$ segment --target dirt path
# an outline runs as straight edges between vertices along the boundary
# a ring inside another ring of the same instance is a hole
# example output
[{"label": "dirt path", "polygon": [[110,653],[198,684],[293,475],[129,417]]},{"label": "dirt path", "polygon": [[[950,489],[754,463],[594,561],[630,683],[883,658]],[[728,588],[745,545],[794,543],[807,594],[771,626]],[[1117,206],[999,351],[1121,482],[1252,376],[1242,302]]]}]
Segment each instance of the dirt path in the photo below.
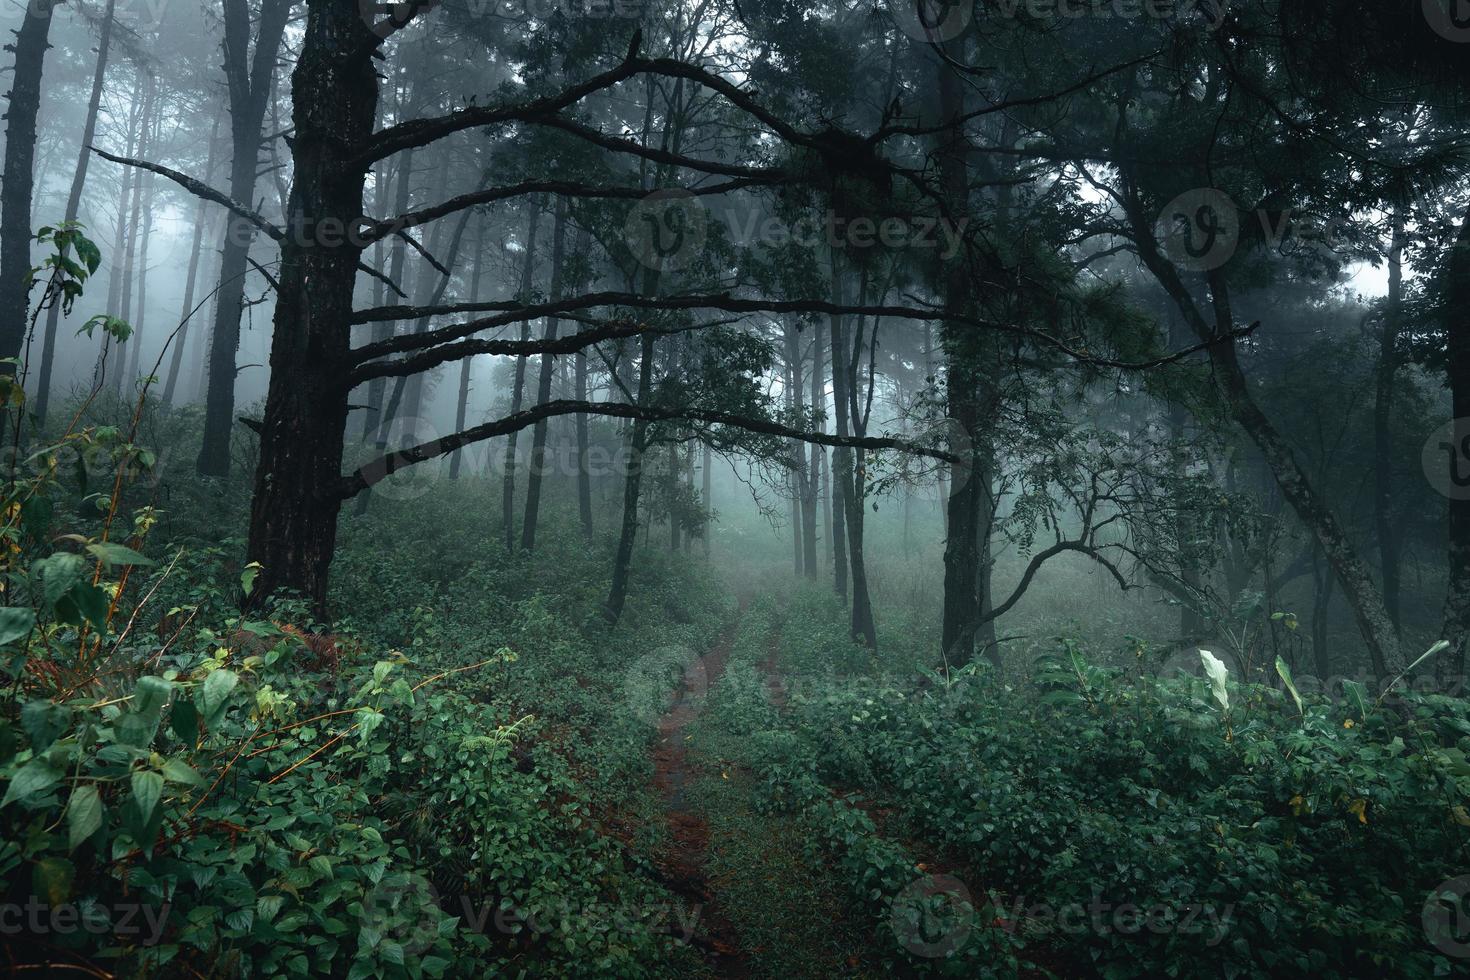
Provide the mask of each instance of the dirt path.
[{"label": "dirt path", "polygon": [[[685,787],[699,772],[689,761],[684,728],[697,716],[698,705],[723,674],[739,624],[739,619],[726,628],[713,649],[687,666],[675,701],[658,723],[658,742],[653,752],[655,790],[664,801],[671,844],[658,862],[669,887],[692,906],[701,906],[693,943],[701,950],[716,977],[750,977],[746,955],[741,952],[733,925],[724,915],[706,874],[710,834],[706,821],[686,802]],[[743,613],[747,603],[742,599],[739,610]]]}]

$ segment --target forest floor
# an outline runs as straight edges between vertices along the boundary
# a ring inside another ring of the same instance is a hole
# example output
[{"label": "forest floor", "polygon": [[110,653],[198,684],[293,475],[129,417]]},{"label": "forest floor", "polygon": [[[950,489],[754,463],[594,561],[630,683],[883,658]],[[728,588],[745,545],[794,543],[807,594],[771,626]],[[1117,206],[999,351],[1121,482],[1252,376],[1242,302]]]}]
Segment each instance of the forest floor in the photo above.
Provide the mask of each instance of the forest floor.
[{"label": "forest floor", "polygon": [[[658,739],[653,752],[655,790],[664,804],[669,836],[660,867],[671,890],[700,910],[694,940],[716,976],[740,978],[751,975],[734,926],[722,912],[720,899],[713,889],[708,874],[710,835],[708,821],[690,803],[686,788],[697,771],[685,743],[693,737],[685,731],[698,714],[709,689],[722,677],[740,624],[738,619],[727,627],[711,650],[688,664],[671,707],[658,722]],[[743,614],[747,604],[742,600],[739,611]]]}]

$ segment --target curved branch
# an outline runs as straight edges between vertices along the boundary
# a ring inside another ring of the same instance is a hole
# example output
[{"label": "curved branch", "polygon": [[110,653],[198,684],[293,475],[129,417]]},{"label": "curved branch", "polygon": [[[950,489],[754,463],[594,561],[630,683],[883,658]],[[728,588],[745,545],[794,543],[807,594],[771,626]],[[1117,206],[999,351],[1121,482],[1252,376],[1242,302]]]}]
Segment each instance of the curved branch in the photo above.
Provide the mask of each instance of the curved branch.
[{"label": "curved branch", "polygon": [[430,316],[472,312],[508,311],[503,315],[371,343],[353,351],[358,363],[390,354],[418,350],[460,339],[512,320],[528,319],[599,306],[615,306],[667,310],[713,309],[738,313],[802,313],[869,316],[913,320],[944,321],[1021,336],[1052,347],[1080,364],[1123,370],[1146,370],[1169,364],[1220,343],[1229,343],[1255,332],[1259,322],[1149,360],[1133,362],[1093,356],[1045,332],[1028,327],[955,314],[941,309],[880,305],[847,305],[819,299],[781,300],[748,299],[722,294],[694,296],[650,296],[619,292],[598,292],[551,302],[528,305],[507,301],[422,306],[385,306],[353,314],[352,323],[418,319]]},{"label": "curved branch", "polygon": [[681,421],[729,426],[751,432],[823,445],[879,450],[896,450],[961,465],[964,461],[951,453],[885,437],[848,437],[795,429],[764,419],[755,419],[730,413],[689,409],[645,408],[628,403],[554,400],[506,417],[441,438],[390,453],[368,463],[341,479],[335,491],[339,499],[346,500],[408,466],[451,453],[470,444],[521,430],[549,418],[571,414],[583,414],[641,420],[650,422]]},{"label": "curved branch", "polygon": [[[540,193],[548,193],[568,197],[625,199],[642,199],[650,193],[646,188],[583,185],[559,180],[534,180],[467,193],[419,210],[371,224],[363,230],[362,238],[369,245],[403,229],[417,226],[465,209],[514,197]],[[766,186],[767,181],[743,178],[712,185],[685,189],[689,194],[697,196],[714,195],[759,186]]]}]

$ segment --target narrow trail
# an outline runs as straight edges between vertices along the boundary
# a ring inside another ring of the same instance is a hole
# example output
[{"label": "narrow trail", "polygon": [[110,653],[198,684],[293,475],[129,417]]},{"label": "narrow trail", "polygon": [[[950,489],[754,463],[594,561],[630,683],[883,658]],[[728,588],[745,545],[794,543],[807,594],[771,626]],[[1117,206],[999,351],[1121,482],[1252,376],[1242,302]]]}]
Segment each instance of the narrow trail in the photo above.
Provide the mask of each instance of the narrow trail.
[{"label": "narrow trail", "polygon": [[699,704],[723,674],[748,601],[742,595],[736,619],[724,631],[712,649],[686,667],[675,701],[658,723],[658,742],[653,752],[655,789],[664,803],[670,843],[658,862],[669,887],[692,905],[701,906],[693,942],[700,949],[715,976],[737,978],[751,977],[746,955],[741,950],[734,927],[721,910],[719,900],[705,871],[709,855],[710,833],[706,820],[693,809],[686,798],[686,786],[700,772],[689,760],[684,728],[698,715]]}]

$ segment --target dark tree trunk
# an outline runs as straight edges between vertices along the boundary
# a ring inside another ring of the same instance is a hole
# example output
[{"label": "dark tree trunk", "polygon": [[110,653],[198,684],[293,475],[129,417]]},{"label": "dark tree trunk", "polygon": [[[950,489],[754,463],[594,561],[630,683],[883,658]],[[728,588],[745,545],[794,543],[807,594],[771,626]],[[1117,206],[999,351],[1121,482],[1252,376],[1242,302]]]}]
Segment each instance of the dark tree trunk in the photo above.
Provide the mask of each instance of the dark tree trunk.
[{"label": "dark tree trunk", "polygon": [[[80,144],[77,163],[68,197],[64,218],[67,223],[77,220],[83,191],[92,153],[90,148],[95,140],[96,125],[105,76],[115,16],[115,0],[107,0],[102,23],[91,91]],[[39,423],[43,423],[49,408],[53,371],[56,338],[61,310],[59,305],[53,304],[47,312],[37,384],[37,397],[33,404],[33,411]]]},{"label": "dark tree trunk", "polygon": [[[52,4],[46,0],[26,6],[15,44],[5,47],[16,54],[8,102],[4,172],[0,190],[0,358],[19,358],[28,338],[32,230],[31,225],[36,127],[44,62],[52,16]],[[0,374],[15,374],[14,363],[0,363]]]},{"label": "dark tree trunk", "polygon": [[[1461,420],[1470,419],[1470,210],[1466,210],[1449,258],[1444,307],[1446,312],[1447,372],[1454,420],[1453,444],[1447,464],[1452,468],[1461,463],[1470,431],[1470,423]],[[1470,499],[1459,493],[1448,500],[1448,590],[1444,614],[1443,638],[1453,643],[1451,650],[1442,655],[1436,669],[1441,676],[1461,670],[1470,631]]]},{"label": "dark tree trunk", "polygon": [[[798,440],[791,439],[788,446],[790,454],[792,495],[790,501],[790,521],[792,540],[794,573],[798,576],[805,574],[803,539],[804,535],[802,499],[805,492],[804,458],[805,448]],[[783,384],[785,407],[788,415],[801,408],[800,388],[802,383],[798,333],[794,324],[789,319],[783,325],[785,355]]]},{"label": "dark tree trunk", "polygon": [[[386,445],[387,425],[384,415],[384,405],[388,379],[374,378],[368,385],[363,434],[364,441],[372,441],[380,453]],[[400,155],[396,175],[393,206],[393,215],[400,215],[407,212],[410,198],[412,173],[415,150],[410,148]],[[394,237],[390,251],[388,277],[396,284],[401,282],[406,259],[404,239]],[[393,335],[394,323],[386,320],[373,324],[369,341],[376,343],[385,341]],[[382,284],[374,280],[375,305],[381,305]],[[383,247],[380,241],[374,244],[375,257],[380,269]],[[359,499],[358,514],[366,510],[366,498]],[[379,203],[386,197],[386,193],[381,193]]]},{"label": "dark tree trunk", "polygon": [[711,504],[712,480],[712,451],[706,444],[703,448],[702,469],[702,503],[705,509],[711,516],[706,522],[702,545],[704,557],[708,558],[711,553],[711,541],[713,526],[713,510]]},{"label": "dark tree trunk", "polygon": [[[846,539],[846,494],[848,490],[848,472],[850,468],[850,450],[844,447],[835,447],[830,455],[830,476],[832,524],[834,589],[845,605],[848,598],[848,559]],[[834,313],[829,317],[829,340],[836,435],[847,436],[847,397],[843,381],[845,373],[845,332],[841,315]],[[833,303],[839,305],[843,302],[840,277],[834,254],[831,268]]]},{"label": "dark tree trunk", "polygon": [[[144,219],[143,202],[144,185],[152,186],[149,180],[151,173],[139,172],[134,178],[123,269],[119,316],[136,327],[133,311],[133,294],[138,246],[141,237],[140,226]],[[142,159],[152,153],[151,128],[153,102],[156,90],[156,79],[149,74],[144,80],[144,96],[141,110],[136,153]],[[117,350],[117,364],[111,376],[110,386],[115,395],[124,396],[132,353],[136,348],[136,337],[131,335]]]},{"label": "dark tree trunk", "polygon": [[[850,630],[852,637],[871,649],[876,649],[876,629],[866,573],[864,538],[866,487],[865,450],[857,449],[849,461],[846,477],[849,484],[845,493],[847,542],[852,588],[852,598]],[[859,406],[857,378],[863,344],[865,318],[860,316],[856,319],[852,358],[847,369],[844,387],[848,401],[849,425],[853,436],[866,435],[867,413]],[[866,288],[860,291],[859,303],[866,302]],[[876,383],[870,366],[869,386]]]},{"label": "dark tree trunk", "polygon": [[[502,492],[502,516],[506,549],[513,552],[515,548],[515,474],[518,433],[512,432],[507,438],[504,459],[504,470]],[[531,204],[526,244],[526,252],[519,292],[522,302],[528,302],[533,278],[540,203],[539,199]],[[510,414],[515,414],[522,409],[527,361],[526,355],[520,355],[516,358],[513,382]],[[520,338],[523,343],[530,338],[530,319],[521,322]]]},{"label": "dark tree trunk", "polygon": [[[542,487],[546,466],[547,420],[540,420],[533,427],[530,470],[527,483],[527,496],[523,520],[521,548],[525,551],[534,550]],[[561,298],[565,243],[566,206],[564,199],[559,202],[555,213],[551,263],[551,294],[554,299]],[[544,353],[540,358],[536,405],[550,402],[555,365],[555,357]],[[559,318],[552,316],[547,317],[543,337],[548,341],[556,339],[559,328]]]},{"label": "dark tree trunk", "polygon": [[[809,450],[802,473],[802,492],[801,497],[803,541],[803,564],[806,577],[814,579],[818,576],[818,553],[816,528],[820,479],[821,448],[815,442],[808,447],[796,446],[798,454]],[[814,330],[813,347],[813,362],[810,387],[810,400],[813,413],[819,411],[822,392],[822,376],[824,368],[821,352],[823,348],[819,332]]]},{"label": "dark tree trunk", "polygon": [[[250,48],[250,12],[247,0],[225,0],[223,7],[224,39],[224,71],[227,84],[232,142],[229,192],[233,201],[248,206],[253,203],[263,122],[272,86],[272,76],[292,0],[263,0],[258,19],[258,29],[253,53]],[[249,251],[256,230],[249,221],[230,212],[226,218],[221,251],[220,279],[210,352],[203,442],[197,464],[199,475],[224,479],[229,476],[231,434],[233,430],[238,347]],[[296,301],[277,295],[277,302],[290,310]],[[337,87],[322,79],[328,90]]]},{"label": "dark tree trunk", "polygon": [[1375,484],[1374,508],[1384,606],[1396,629],[1402,624],[1400,611],[1402,532],[1393,505],[1394,479],[1394,448],[1391,428],[1398,356],[1397,344],[1402,324],[1404,221],[1396,212],[1392,222],[1392,236],[1388,257],[1388,288],[1382,326],[1374,408]]},{"label": "dark tree trunk", "polygon": [[[577,467],[577,490],[579,514],[584,537],[590,538],[593,533],[593,516],[589,462],[589,440],[588,417],[586,413],[578,413],[574,419]],[[579,351],[575,356],[575,399],[586,402],[588,393],[588,366],[585,351]]]},{"label": "dark tree trunk", "polygon": [[677,494],[680,477],[679,442],[671,442],[668,447],[667,468],[665,475],[665,493],[668,510],[668,518],[670,534],[670,552],[678,552],[681,542],[680,537],[681,527],[676,509]]},{"label": "dark tree trunk", "polygon": [[[977,439],[981,426],[979,346],[972,330],[947,321],[941,328],[941,343],[944,350],[950,424],[960,430],[952,442],[969,443],[966,462],[954,466],[947,506],[943,611],[941,653],[950,666],[965,664],[973,658],[978,606],[978,574],[983,560],[979,544],[983,500]],[[938,154],[943,193],[951,212],[959,218],[968,213],[969,184],[961,120],[964,106],[960,80],[956,73],[940,65],[937,69],[939,113],[948,128],[942,135]],[[966,314],[971,304],[970,280],[962,257],[957,256],[946,265],[944,307],[947,313]]]},{"label": "dark tree trunk", "polygon": [[1320,681],[1324,682],[1333,675],[1328,636],[1329,615],[1334,578],[1330,568],[1322,559],[1322,548],[1314,545],[1312,553],[1313,604],[1311,624],[1314,665]]},{"label": "dark tree trunk", "polygon": [[[171,353],[170,364],[161,401],[166,405],[172,405],[182,364],[184,352],[191,328],[193,307],[207,216],[206,204],[201,198],[196,207],[193,225],[193,234],[180,321],[181,325]],[[215,166],[220,113],[216,113],[212,124],[204,179],[206,183],[212,183]]]},{"label": "dark tree trunk", "polygon": [[[469,395],[471,387],[473,356],[469,356],[462,359],[456,413],[455,432],[462,431],[466,428]],[[467,300],[474,303],[478,298],[483,269],[485,224],[483,218],[477,231],[475,251]],[[450,480],[456,480],[459,476],[463,459],[463,449],[457,449],[452,456],[450,468]]]},{"label": "dark tree trunk", "polygon": [[[614,624],[619,620],[625,605],[633,550],[638,528],[638,510],[644,456],[647,446],[648,423],[639,418],[632,423],[629,441],[628,469],[625,479],[623,515],[606,611],[607,618]],[[650,331],[641,337],[641,359],[637,390],[638,405],[647,405],[651,397],[655,347],[655,337]]]},{"label": "dark tree trunk", "polygon": [[262,597],[282,586],[298,588],[324,614],[341,497],[339,488],[347,409],[347,378],[350,372],[350,322],[356,273],[361,251],[346,235],[318,242],[310,231],[323,221],[349,228],[363,213],[365,170],[350,159],[373,131],[377,94],[373,38],[354,0],[311,0],[302,51],[293,77],[294,175],[288,224],[305,232],[283,240],[270,362],[271,374],[261,433],[247,555],[263,566],[252,597]]}]

